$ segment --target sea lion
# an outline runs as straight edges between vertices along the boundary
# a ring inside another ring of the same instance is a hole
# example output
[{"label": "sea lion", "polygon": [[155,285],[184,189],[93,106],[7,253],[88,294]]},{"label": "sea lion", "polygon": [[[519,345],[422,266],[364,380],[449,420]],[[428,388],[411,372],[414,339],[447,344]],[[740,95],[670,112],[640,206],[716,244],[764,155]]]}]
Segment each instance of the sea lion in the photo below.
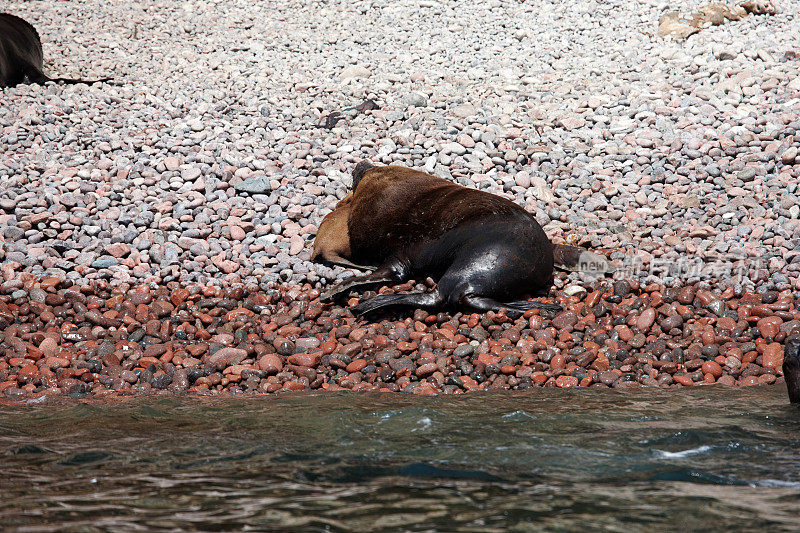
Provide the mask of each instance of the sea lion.
[{"label": "sea lion", "polygon": [[43,73],[43,50],[39,34],[33,26],[22,18],[6,13],[0,13],[0,87],[12,87],[25,82],[31,83],[62,82],[69,84],[85,83],[89,84],[98,82],[109,81],[110,78],[95,80],[72,79],[66,78],[50,78]]},{"label": "sea lion", "polygon": [[784,355],[782,367],[790,403],[800,403],[800,336],[795,335],[787,338],[784,349]]},{"label": "sea lion", "polygon": [[[361,315],[388,306],[407,306],[429,308],[465,306],[480,311],[507,309],[511,315],[518,315],[529,309],[561,310],[559,305],[525,300],[525,296],[546,296],[553,281],[553,246],[534,217],[514,202],[486,192],[464,187],[420,171],[398,166],[375,167],[363,161],[354,169],[352,198],[342,207],[347,211],[347,236],[349,255],[342,247],[336,254],[355,264],[380,266],[371,274],[354,277],[340,283],[323,295],[323,301],[328,301],[353,289],[430,277],[437,281],[434,291],[408,294],[380,295],[362,302],[352,309]],[[342,225],[341,213],[331,217]],[[324,253],[315,254],[315,260],[325,260]]]}]

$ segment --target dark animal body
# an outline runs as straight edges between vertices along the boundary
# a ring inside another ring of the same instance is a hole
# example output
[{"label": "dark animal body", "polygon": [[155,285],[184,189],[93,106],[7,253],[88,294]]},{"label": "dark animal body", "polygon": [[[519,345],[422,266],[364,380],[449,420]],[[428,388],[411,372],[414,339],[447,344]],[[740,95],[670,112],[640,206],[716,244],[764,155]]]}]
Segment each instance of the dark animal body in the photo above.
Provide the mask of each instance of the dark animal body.
[{"label": "dark animal body", "polygon": [[784,351],[784,358],[782,368],[787,387],[790,403],[800,403],[800,336],[791,336],[786,341]]},{"label": "dark animal body", "polygon": [[0,87],[12,87],[24,82],[35,83],[44,83],[48,81],[63,82],[68,84],[101,82],[111,79],[89,80],[62,78],[50,78],[43,73],[43,50],[39,34],[33,26],[23,19],[10,14],[0,13]]},{"label": "dark animal body", "polygon": [[[508,309],[512,315],[534,308],[558,310],[561,306],[525,300],[524,296],[545,296],[553,282],[553,246],[533,216],[512,201],[481,191],[464,187],[419,171],[397,166],[374,167],[362,161],[354,170],[352,197],[346,197],[334,211],[327,215],[320,227],[324,237],[315,239],[313,259],[325,260],[334,255],[329,251],[336,249],[336,256],[356,265],[380,265],[372,274],[351,278],[332,288],[322,299],[330,299],[356,288],[430,277],[437,281],[436,289],[423,293],[380,295],[356,305],[354,312],[364,313],[388,306],[407,306],[427,308],[452,307],[468,307],[481,311]],[[346,228],[343,220],[342,212],[346,212]],[[339,236],[332,240],[324,234]]]}]

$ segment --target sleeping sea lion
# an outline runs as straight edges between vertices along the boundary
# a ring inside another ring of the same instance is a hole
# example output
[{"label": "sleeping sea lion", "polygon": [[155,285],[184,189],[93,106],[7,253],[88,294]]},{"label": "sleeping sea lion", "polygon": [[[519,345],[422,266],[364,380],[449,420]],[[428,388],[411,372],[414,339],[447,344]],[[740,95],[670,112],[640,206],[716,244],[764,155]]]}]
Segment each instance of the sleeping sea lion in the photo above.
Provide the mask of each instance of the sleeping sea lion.
[{"label": "sleeping sea lion", "polygon": [[[351,278],[335,286],[323,296],[323,300],[330,300],[353,289],[431,277],[438,283],[433,291],[408,294],[380,295],[360,303],[352,309],[357,313],[365,313],[389,306],[407,306],[428,308],[451,307],[467,307],[481,311],[508,309],[513,316],[530,309],[561,310],[559,305],[525,300],[526,296],[546,296],[553,281],[554,247],[534,217],[514,202],[486,192],[464,187],[420,171],[398,166],[375,167],[363,161],[354,169],[352,199],[326,216],[343,228],[344,211],[347,217],[346,234],[342,233],[337,256],[357,265],[377,264],[378,268],[371,274]],[[329,234],[314,246],[316,260],[327,259],[322,251]],[[349,252],[342,245],[346,240]]]}]

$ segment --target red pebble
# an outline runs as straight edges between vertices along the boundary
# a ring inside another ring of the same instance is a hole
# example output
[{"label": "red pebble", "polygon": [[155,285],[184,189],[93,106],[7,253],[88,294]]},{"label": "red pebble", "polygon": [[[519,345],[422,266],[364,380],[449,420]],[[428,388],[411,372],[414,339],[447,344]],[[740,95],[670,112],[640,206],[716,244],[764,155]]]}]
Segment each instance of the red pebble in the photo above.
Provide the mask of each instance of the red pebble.
[{"label": "red pebble", "polygon": [[739,385],[742,386],[751,386],[759,384],[757,376],[750,376],[743,378],[739,381]]},{"label": "red pebble", "polygon": [[722,368],[717,362],[713,361],[707,361],[702,364],[701,369],[704,374],[711,374],[715,378],[719,378],[722,374]]},{"label": "red pebble", "polygon": [[289,356],[288,361],[291,364],[308,367],[312,367],[317,365],[320,359],[320,355],[314,354],[308,354],[300,353]]},{"label": "red pebble", "polygon": [[567,388],[571,387],[578,386],[579,382],[578,378],[574,376],[563,375],[556,378],[556,386],[563,388]]},{"label": "red pebble", "polygon": [[783,362],[783,348],[779,343],[773,342],[766,346],[762,355],[762,366],[765,368],[769,368],[777,371],[777,370],[781,369]]},{"label": "red pebble", "polygon": [[366,367],[368,363],[365,359],[358,359],[354,360],[346,366],[346,371],[350,373],[359,372]]}]

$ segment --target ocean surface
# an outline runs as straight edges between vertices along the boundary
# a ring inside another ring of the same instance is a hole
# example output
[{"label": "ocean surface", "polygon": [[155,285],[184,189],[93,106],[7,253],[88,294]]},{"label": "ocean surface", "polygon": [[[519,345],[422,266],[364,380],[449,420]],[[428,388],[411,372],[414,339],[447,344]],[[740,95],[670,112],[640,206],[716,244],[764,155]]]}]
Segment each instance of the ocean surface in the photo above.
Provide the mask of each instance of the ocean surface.
[{"label": "ocean surface", "polygon": [[256,398],[153,397],[110,401],[63,399],[0,407],[0,523],[5,531],[403,531],[587,531],[747,530],[792,531],[800,530],[800,409],[787,403],[785,385],[737,389],[710,387],[672,391],[557,389],[431,397],[396,394],[334,393],[298,393]]}]

